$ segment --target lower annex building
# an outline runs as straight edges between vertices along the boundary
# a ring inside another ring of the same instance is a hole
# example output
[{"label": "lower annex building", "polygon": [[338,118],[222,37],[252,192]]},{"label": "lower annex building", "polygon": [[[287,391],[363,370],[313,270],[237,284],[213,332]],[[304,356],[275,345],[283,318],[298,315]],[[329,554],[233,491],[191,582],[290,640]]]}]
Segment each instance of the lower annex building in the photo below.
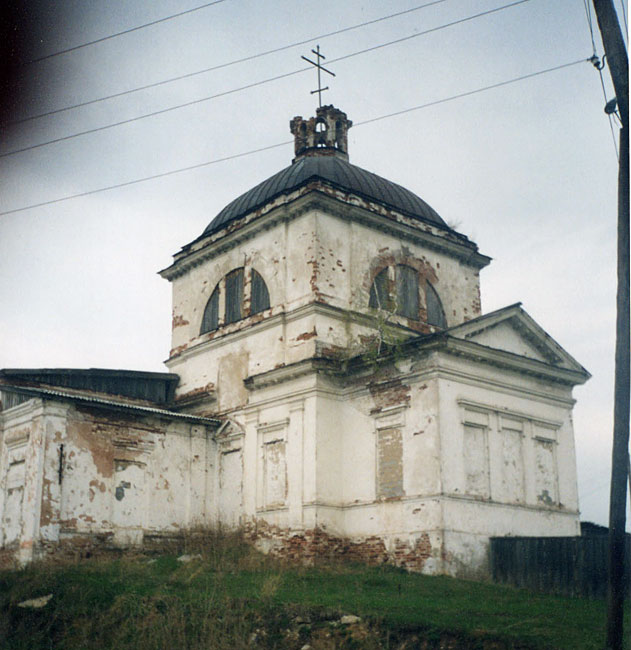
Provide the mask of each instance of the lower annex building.
[{"label": "lower annex building", "polygon": [[349,163],[346,133],[352,124],[341,110],[325,105],[311,119],[294,118],[290,124],[295,140],[294,162],[227,205],[196,240],[183,247],[162,275],[173,287],[172,347],[165,372],[48,369],[0,371],[0,546],[3,559],[22,562],[63,550],[159,543],[196,526],[241,527],[261,550],[309,560],[329,552],[374,562],[388,561],[415,571],[472,576],[488,569],[488,540],[495,535],[580,535],[572,413],[572,389],[590,375],[517,304],[482,315],[478,272],[491,261],[468,238],[449,227],[429,205],[407,189]]}]

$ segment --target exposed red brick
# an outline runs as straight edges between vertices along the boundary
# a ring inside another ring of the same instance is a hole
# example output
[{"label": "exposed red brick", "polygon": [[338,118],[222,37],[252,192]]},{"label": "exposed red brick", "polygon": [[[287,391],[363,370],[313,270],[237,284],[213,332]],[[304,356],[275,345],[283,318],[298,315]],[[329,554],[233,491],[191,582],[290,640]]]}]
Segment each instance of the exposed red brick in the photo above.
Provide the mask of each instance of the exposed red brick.
[{"label": "exposed red brick", "polygon": [[199,387],[191,390],[185,393],[181,394],[176,397],[176,402],[183,402],[194,399],[203,395],[209,394],[213,392],[215,388],[214,383],[210,382],[204,386]]},{"label": "exposed red brick", "polygon": [[429,537],[425,532],[413,543],[399,539],[395,539],[392,550],[387,550],[384,538],[377,536],[371,536],[361,539],[354,539],[334,536],[319,528],[306,530],[299,533],[273,526],[261,520],[250,523],[245,529],[245,538],[254,543],[261,540],[272,541],[271,554],[295,562],[300,562],[312,565],[323,560],[341,559],[375,565],[388,563],[411,571],[420,572],[432,551]]},{"label": "exposed red brick", "polygon": [[174,329],[178,327],[184,326],[189,324],[189,321],[185,320],[183,316],[174,314],[172,318],[172,329]]},{"label": "exposed red brick", "polygon": [[189,344],[184,344],[171,349],[170,354],[170,358],[176,357],[177,356],[187,349],[188,345]]},{"label": "exposed red brick", "polygon": [[388,381],[369,384],[369,389],[375,405],[371,412],[372,414],[377,413],[387,407],[404,404],[408,404],[410,400],[410,386],[402,383],[401,379],[396,378]]},{"label": "exposed red brick", "polygon": [[296,337],[296,341],[301,341],[308,340],[317,336],[317,332],[315,326],[312,331],[303,333],[299,335]]}]

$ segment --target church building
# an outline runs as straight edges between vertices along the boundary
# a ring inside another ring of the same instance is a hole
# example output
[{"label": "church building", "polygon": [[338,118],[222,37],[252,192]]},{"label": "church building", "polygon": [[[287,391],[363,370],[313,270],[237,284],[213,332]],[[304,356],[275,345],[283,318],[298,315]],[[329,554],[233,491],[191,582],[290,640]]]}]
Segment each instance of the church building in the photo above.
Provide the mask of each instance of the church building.
[{"label": "church building", "polygon": [[296,117],[289,123],[296,145],[292,163],[224,207],[197,239],[182,248],[161,275],[173,285],[172,345],[165,374],[116,370],[0,370],[0,557],[21,562],[66,549],[158,544],[195,527],[239,528],[262,551],[309,561],[329,555],[398,565],[415,571],[466,576],[485,575],[491,536],[580,536],[571,390],[590,375],[516,303],[488,314],[481,314],[479,273],[490,261],[470,239],[451,228],[427,203],[407,189],[350,163],[347,134],[352,122],[334,106],[322,106],[310,120]]}]

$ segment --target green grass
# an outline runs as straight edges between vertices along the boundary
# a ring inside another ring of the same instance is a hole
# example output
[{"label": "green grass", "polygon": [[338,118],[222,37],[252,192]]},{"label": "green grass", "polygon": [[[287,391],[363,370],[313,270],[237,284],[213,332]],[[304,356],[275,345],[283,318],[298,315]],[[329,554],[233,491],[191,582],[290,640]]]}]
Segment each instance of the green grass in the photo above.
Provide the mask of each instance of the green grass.
[{"label": "green grass", "polygon": [[[415,635],[432,640],[448,634],[461,640],[462,648],[500,647],[578,649],[603,648],[605,603],[595,600],[537,595],[513,588],[447,578],[413,575],[388,567],[371,568],[345,564],[308,568],[284,565],[251,549],[232,536],[207,545],[202,559],[184,564],[168,554],[152,560],[142,556],[110,560],[101,559],[63,565],[33,565],[22,570],[0,572],[0,647],[14,650],[48,648],[69,649],[111,648],[118,650],[144,649],[301,648],[307,641],[315,648],[398,648],[401,640]],[[372,623],[352,632],[332,628],[329,620],[343,613],[355,614]],[[41,610],[17,608],[18,602],[50,593],[54,598]],[[310,624],[296,624],[296,616]],[[493,640],[505,645],[487,645]]]}]

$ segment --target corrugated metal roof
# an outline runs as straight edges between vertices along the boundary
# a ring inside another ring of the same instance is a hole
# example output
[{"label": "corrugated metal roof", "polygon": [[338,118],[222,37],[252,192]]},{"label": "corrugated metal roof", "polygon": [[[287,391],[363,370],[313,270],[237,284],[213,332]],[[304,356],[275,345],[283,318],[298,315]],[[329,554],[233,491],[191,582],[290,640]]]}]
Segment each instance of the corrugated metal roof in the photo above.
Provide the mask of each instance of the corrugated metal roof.
[{"label": "corrugated metal roof", "polygon": [[53,398],[88,403],[103,408],[128,410],[144,414],[158,415],[175,419],[209,425],[218,426],[222,421],[216,418],[212,418],[183,413],[174,412],[169,410],[133,404],[120,401],[104,399],[99,397],[75,394],[62,391],[35,387],[28,387],[4,384],[0,384],[0,391],[15,392],[25,395],[40,396],[46,398]]},{"label": "corrugated metal roof", "polygon": [[445,222],[428,204],[415,194],[403,187],[354,165],[338,156],[326,155],[313,155],[299,158],[293,164],[267,179],[239,197],[226,206],[205,229],[203,236],[210,234],[220,229],[228,223],[262,206],[278,196],[291,192],[314,180],[320,180],[371,201],[385,205],[410,216],[442,226],[446,226]]},{"label": "corrugated metal roof", "polygon": [[139,399],[149,400],[159,405],[168,405],[173,402],[175,391],[179,378],[177,374],[132,370],[91,368],[87,369],[57,368],[41,368],[37,369],[0,369],[0,377],[4,377],[11,381],[26,382],[73,389],[82,389]]}]

